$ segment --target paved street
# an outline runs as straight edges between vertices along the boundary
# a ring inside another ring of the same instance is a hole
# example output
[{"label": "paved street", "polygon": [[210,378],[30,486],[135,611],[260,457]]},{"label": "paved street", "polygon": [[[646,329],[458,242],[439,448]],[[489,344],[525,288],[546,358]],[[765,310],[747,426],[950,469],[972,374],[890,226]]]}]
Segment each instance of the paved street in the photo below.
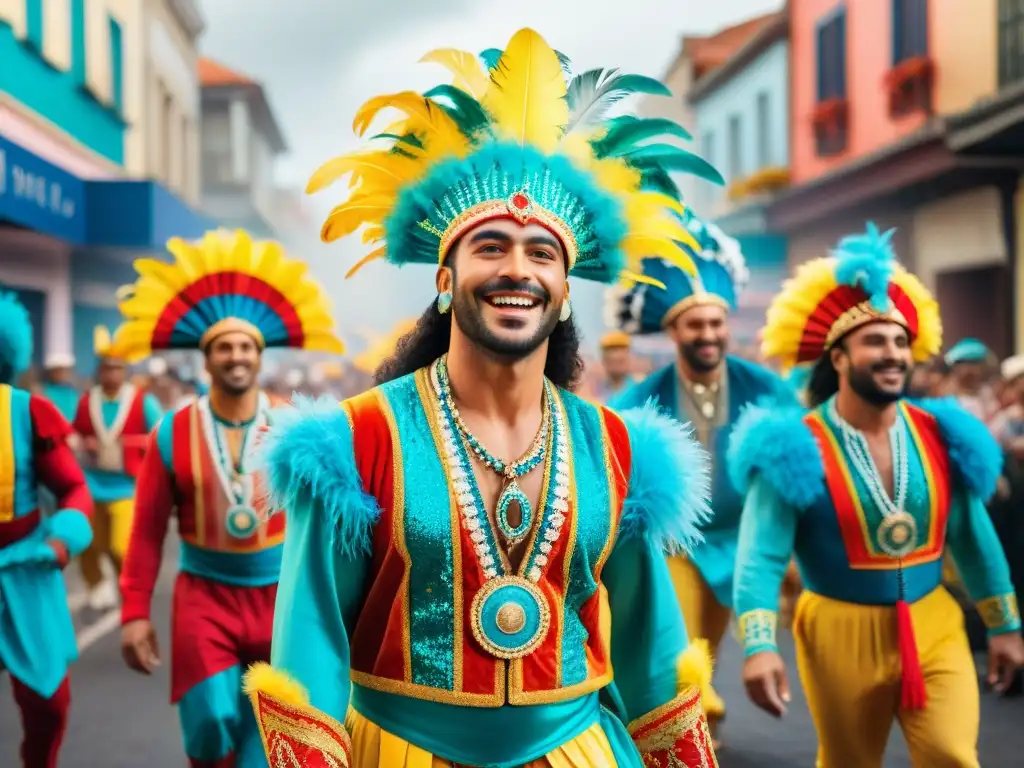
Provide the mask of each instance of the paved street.
[{"label": "paved street", "polygon": [[[73,672],[73,710],[61,768],[180,768],[183,764],[176,713],[167,703],[168,680],[165,666],[151,679],[128,672],[120,658],[115,617],[98,617],[85,610],[79,612],[79,637],[87,646]],[[738,676],[740,658],[738,646],[730,639],[720,665],[720,690],[729,702],[730,712],[724,735],[727,745],[720,755],[721,768],[765,768],[769,766],[812,768],[815,742],[806,708],[798,689],[789,715],[782,721],[775,721],[746,702]],[[981,741],[981,762],[984,768],[1009,768],[1021,765],[1020,755],[1024,750],[1024,699],[1001,699],[988,695],[983,697],[983,727]],[[0,766],[16,766],[17,714],[10,697],[7,678],[0,681]],[[166,661],[171,572],[166,568],[153,609]],[[910,763],[898,732],[893,738],[886,768],[909,768]],[[792,664],[792,648],[784,648]]]}]

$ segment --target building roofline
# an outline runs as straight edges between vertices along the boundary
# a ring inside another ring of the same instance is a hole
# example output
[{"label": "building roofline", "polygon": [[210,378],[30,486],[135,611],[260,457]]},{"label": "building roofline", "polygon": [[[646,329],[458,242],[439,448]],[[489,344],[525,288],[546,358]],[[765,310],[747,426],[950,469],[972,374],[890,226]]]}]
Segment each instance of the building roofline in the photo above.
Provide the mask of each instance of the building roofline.
[{"label": "building roofline", "polygon": [[779,12],[733,54],[727,61],[696,81],[686,96],[692,104],[697,104],[725,85],[746,68],[761,55],[771,48],[774,44],[787,38],[789,30],[788,4]]}]

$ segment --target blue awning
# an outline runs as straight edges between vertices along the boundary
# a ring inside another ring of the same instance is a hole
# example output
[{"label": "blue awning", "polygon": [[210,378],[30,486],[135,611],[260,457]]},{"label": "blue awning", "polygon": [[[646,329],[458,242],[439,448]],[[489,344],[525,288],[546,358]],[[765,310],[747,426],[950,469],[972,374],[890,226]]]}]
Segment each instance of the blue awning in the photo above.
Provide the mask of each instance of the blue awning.
[{"label": "blue awning", "polygon": [[0,137],[0,218],[81,247],[130,248],[142,250],[163,250],[167,239],[174,236],[193,238],[216,226],[215,222],[200,214],[156,182],[128,180],[104,181],[84,181],[7,139]]}]

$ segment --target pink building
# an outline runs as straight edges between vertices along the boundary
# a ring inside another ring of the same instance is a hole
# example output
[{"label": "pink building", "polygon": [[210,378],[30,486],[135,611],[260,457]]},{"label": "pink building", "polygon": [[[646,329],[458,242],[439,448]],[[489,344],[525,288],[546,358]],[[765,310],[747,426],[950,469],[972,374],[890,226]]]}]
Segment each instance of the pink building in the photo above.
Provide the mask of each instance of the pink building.
[{"label": "pink building", "polygon": [[969,334],[980,337],[1001,354],[1015,349],[1015,292],[1018,243],[1016,213],[1024,134],[1010,135],[1004,129],[1008,114],[1024,104],[1024,14],[1015,0],[971,0],[969,14],[961,0],[790,0],[790,125],[791,189],[774,201],[768,211],[769,227],[788,236],[790,265],[826,254],[842,235],[862,230],[867,220],[898,229],[894,242],[901,261],[916,271],[940,299],[949,344]]}]

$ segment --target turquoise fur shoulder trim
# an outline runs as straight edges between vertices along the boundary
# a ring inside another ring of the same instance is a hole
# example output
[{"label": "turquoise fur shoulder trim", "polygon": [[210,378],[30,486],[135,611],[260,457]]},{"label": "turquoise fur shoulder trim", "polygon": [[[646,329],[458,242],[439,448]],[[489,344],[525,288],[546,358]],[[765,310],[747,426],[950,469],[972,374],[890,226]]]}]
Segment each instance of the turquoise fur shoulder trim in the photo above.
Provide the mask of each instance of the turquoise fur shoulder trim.
[{"label": "turquoise fur shoulder trim", "polygon": [[14,293],[0,290],[0,371],[10,376],[11,382],[0,381],[0,383],[11,383],[15,378],[29,367],[33,351],[33,331],[28,312],[18,300]]},{"label": "turquoise fur shoulder trim", "polygon": [[745,494],[754,474],[760,474],[788,504],[798,509],[806,509],[826,491],[824,468],[818,444],[810,429],[802,420],[807,411],[798,407],[776,407],[771,400],[761,399],[755,404],[745,406],[731,431],[727,453],[727,468],[731,482],[740,494]]},{"label": "turquoise fur shoulder trim", "polygon": [[690,552],[702,539],[699,527],[711,518],[710,497],[710,458],[686,426],[660,412],[653,401],[648,401],[644,406],[619,412],[629,435],[632,459],[629,488],[622,512],[619,537],[626,539],[639,536],[649,538],[668,553]]},{"label": "turquoise fur shoulder trim", "polygon": [[994,495],[1003,468],[1004,458],[1002,449],[982,422],[964,409],[952,398],[913,400],[912,405],[916,406],[935,417],[940,432],[946,444],[950,461],[957,471],[960,478],[970,492],[986,502]]},{"label": "turquoise fur shoulder trim", "polygon": [[292,407],[275,410],[273,427],[265,434],[260,447],[256,468],[266,473],[270,505],[291,514],[307,506],[331,519],[336,548],[347,558],[370,552],[372,528],[381,513],[376,500],[363,489],[356,465],[352,431],[347,414],[335,399],[295,396]]}]

